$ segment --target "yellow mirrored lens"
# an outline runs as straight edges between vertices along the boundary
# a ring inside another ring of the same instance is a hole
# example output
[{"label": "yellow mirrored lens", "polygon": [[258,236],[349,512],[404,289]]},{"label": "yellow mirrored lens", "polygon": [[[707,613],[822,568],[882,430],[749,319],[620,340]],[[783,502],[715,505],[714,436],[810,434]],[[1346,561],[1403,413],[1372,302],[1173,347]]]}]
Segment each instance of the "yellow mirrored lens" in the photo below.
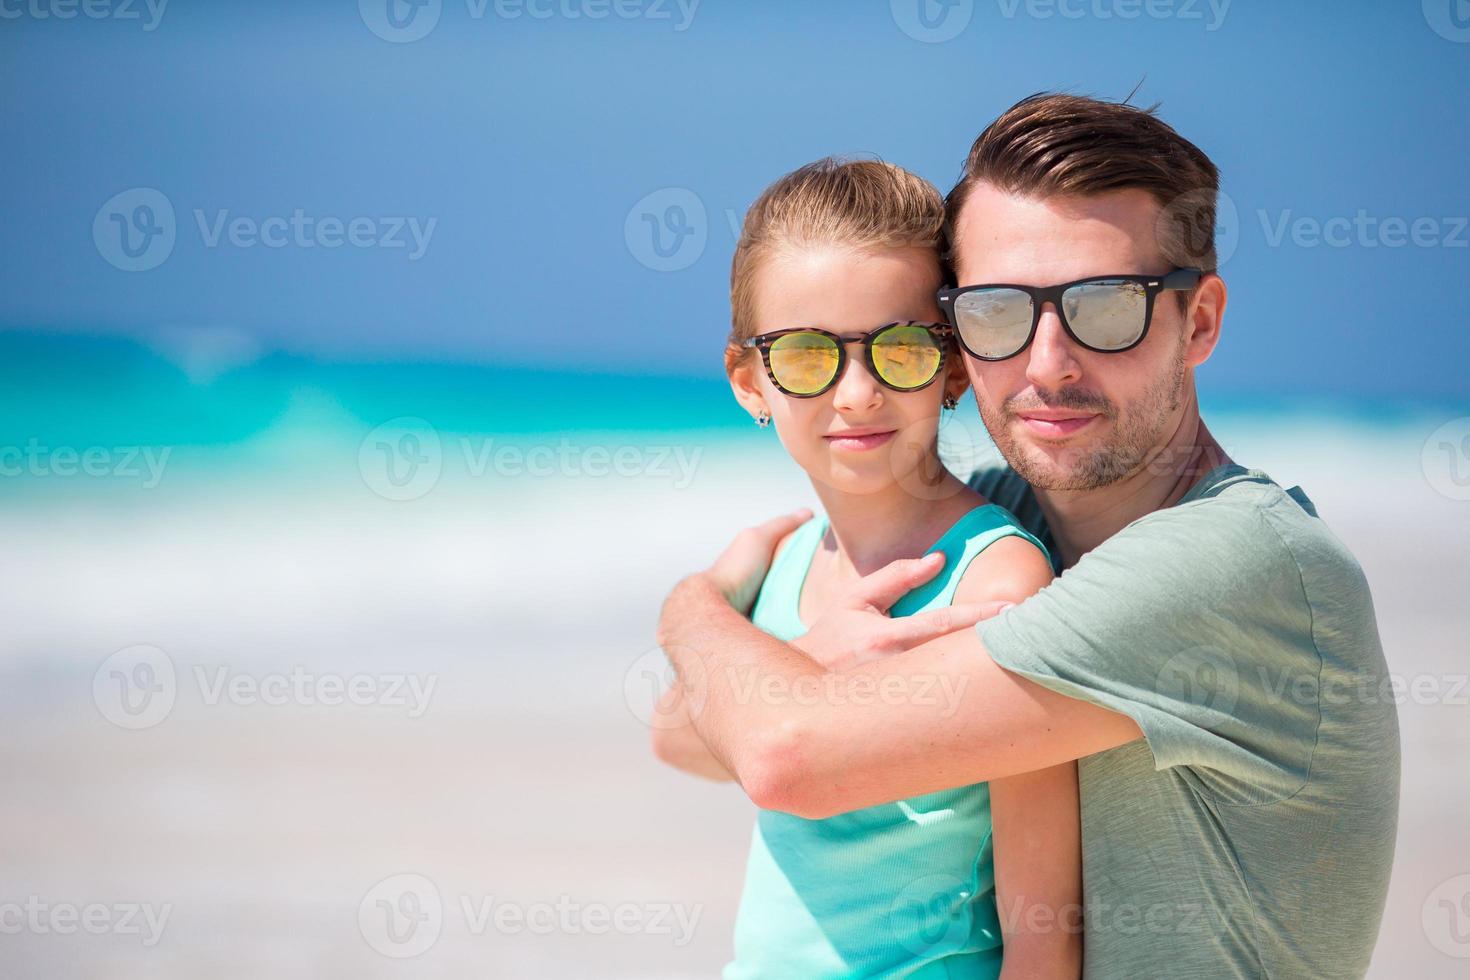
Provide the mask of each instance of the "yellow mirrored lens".
[{"label": "yellow mirrored lens", "polygon": [[886,330],[875,339],[872,350],[875,369],[882,380],[898,388],[914,388],[922,386],[934,378],[942,362],[943,351],[934,335],[924,327],[912,325],[901,325]]},{"label": "yellow mirrored lens", "polygon": [[839,349],[831,338],[816,333],[790,333],[778,337],[771,345],[769,351],[769,367],[779,386],[794,394],[811,394],[821,390],[835,377],[840,357]]}]

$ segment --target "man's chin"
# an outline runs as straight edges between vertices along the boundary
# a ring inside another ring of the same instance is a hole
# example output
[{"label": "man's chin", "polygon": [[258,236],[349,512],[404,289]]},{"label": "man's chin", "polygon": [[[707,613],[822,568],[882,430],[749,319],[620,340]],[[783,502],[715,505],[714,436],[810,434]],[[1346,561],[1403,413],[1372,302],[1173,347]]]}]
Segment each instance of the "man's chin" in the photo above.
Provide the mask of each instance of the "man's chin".
[{"label": "man's chin", "polygon": [[1036,489],[1051,491],[1068,491],[1093,489],[1110,481],[1101,479],[1097,456],[1099,448],[1096,444],[1073,446],[1040,445],[1022,442],[1015,445],[1015,451],[1004,453],[1014,470]]}]

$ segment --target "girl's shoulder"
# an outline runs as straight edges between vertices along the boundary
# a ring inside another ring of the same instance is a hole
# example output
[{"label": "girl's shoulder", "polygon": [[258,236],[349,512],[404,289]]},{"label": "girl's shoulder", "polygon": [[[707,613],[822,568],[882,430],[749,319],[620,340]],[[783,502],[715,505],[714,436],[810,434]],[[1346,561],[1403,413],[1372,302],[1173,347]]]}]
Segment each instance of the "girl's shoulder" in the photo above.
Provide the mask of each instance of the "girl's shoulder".
[{"label": "girl's shoulder", "polygon": [[972,558],[962,572],[953,597],[953,602],[966,604],[998,601],[1019,602],[1042,588],[1053,579],[1054,573],[1049,556],[1043,545],[1021,527],[1011,516],[987,515],[1002,522],[993,528],[1002,533],[987,533],[990,538]]},{"label": "girl's shoulder", "polygon": [[1028,542],[1045,555],[1047,549],[1016,516],[1006,508],[977,495],[973,504],[952,525],[940,540],[941,544],[960,547],[976,554],[1009,537],[1015,537]]}]

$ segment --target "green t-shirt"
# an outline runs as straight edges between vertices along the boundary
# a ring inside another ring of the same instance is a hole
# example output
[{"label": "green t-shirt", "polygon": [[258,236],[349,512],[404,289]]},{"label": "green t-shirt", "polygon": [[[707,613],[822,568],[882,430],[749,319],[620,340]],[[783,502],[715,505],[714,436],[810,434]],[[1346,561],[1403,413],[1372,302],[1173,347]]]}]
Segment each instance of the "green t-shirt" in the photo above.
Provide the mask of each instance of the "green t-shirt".
[{"label": "green t-shirt", "polygon": [[[1229,464],[1207,473],[1177,504],[1131,522],[1034,596],[977,628],[995,662],[1050,689],[1124,713],[1137,722],[1146,738],[1079,760],[1084,869],[1085,970],[1087,978],[1356,978],[1365,975],[1379,928],[1392,862],[1398,807],[1400,755],[1396,709],[1366,580],[1354,557],[1329,531],[1299,487],[1285,490],[1260,472]],[[1049,547],[1052,542],[1030,489],[1013,470],[997,464],[976,469],[968,484],[1013,513]]]}]

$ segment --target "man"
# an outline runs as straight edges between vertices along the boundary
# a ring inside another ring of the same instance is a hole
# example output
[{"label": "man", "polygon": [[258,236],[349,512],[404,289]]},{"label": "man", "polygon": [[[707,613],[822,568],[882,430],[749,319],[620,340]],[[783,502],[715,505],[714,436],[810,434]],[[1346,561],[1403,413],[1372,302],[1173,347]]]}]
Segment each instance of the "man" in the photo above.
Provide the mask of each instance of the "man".
[{"label": "man", "polygon": [[[893,564],[863,580],[794,646],[776,641],[744,620],[777,541],[804,518],[794,514],[743,532],[714,566],[679,583],[664,606],[658,636],[676,669],[707,773],[727,769],[759,806],[815,817],[1080,760],[1087,977],[1361,977],[1367,969],[1385,898],[1396,826],[1399,760],[1397,724],[1368,588],[1357,562],[1325,527],[1305,494],[1232,462],[1199,418],[1194,373],[1216,346],[1227,298],[1212,249],[1218,172],[1205,154],[1146,110],[1066,95],[1037,95],[1008,110],[975,141],[962,179],[947,199],[957,288],[940,296],[959,332],[983,421],[1010,466],[980,468],[970,485],[1016,514],[1050,546],[1061,576],[1032,598],[980,621],[990,610],[960,609],[891,621],[882,614],[894,600],[938,571],[933,557]],[[920,694],[935,688],[963,692],[951,713]],[[802,689],[823,691],[817,698],[772,696]],[[1061,910],[1035,927],[1062,927]],[[857,664],[826,675],[818,664]]]}]

